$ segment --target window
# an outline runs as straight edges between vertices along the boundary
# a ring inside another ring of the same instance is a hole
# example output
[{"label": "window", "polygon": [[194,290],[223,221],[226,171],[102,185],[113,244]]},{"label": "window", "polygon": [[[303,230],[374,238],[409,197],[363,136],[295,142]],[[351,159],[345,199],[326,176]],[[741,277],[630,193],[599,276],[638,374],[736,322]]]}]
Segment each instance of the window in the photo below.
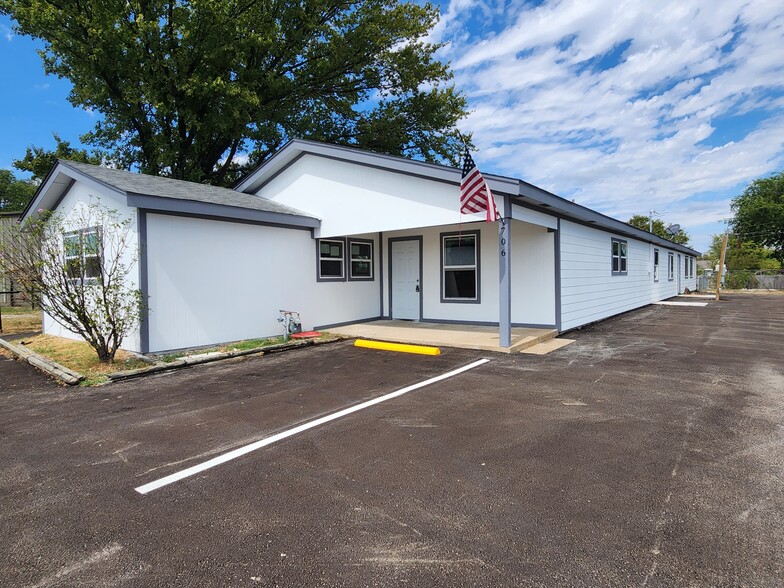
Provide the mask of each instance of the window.
[{"label": "window", "polygon": [[65,233],[64,238],[65,264],[67,274],[72,282],[88,283],[96,283],[101,274],[100,247],[100,236],[98,227],[92,227]]},{"label": "window", "polygon": [[674,280],[674,256],[672,253],[668,253],[668,280],[670,281]]},{"label": "window", "polygon": [[350,240],[349,242],[350,260],[349,279],[354,280],[373,280],[373,241]]},{"label": "window", "polygon": [[344,256],[344,249],[345,243],[341,240],[324,240],[318,240],[319,261],[318,274],[318,280],[343,280],[345,263]]},{"label": "window", "polygon": [[627,274],[628,254],[628,246],[626,241],[616,239],[612,239],[612,274],[617,275]]},{"label": "window", "polygon": [[442,301],[467,302],[479,302],[479,284],[478,245],[479,233],[464,233],[459,235],[455,234],[442,234]]},{"label": "window", "polygon": [[694,268],[695,258],[690,256],[686,259],[688,259],[688,278],[693,280],[694,276]]},{"label": "window", "polygon": [[659,281],[659,250],[654,248],[653,259],[653,273],[654,281],[657,282]]}]

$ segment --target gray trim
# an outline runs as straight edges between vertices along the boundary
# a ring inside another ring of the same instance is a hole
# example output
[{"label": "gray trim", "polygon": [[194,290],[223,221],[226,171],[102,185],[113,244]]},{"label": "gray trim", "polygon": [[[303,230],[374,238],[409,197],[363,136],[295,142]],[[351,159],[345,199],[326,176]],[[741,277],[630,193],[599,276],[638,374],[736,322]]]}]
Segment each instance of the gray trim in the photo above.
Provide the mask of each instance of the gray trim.
[{"label": "gray trim", "polygon": [[[352,147],[340,146],[295,139],[290,141],[269,159],[236,185],[237,190],[256,192],[303,155],[308,154],[370,167],[457,185],[460,181],[461,169],[365,151]],[[686,254],[699,255],[697,251],[670,242],[657,236],[558,196],[522,180],[490,174],[483,174],[495,194],[509,194],[513,196],[516,204],[527,206],[551,216],[560,216],[571,221],[625,236],[671,248]],[[269,171],[270,178],[262,178]]]},{"label": "gray trim", "polygon": [[67,184],[52,206],[48,207],[49,210],[55,210],[59,205],[64,197],[73,186],[75,181],[79,181],[92,188],[99,191],[108,191],[114,194],[121,199],[125,199],[125,193],[114,187],[97,180],[86,174],[68,165],[63,160],[58,160],[49,172],[39,187],[22,213],[21,218],[24,219],[33,211],[37,210],[45,196],[56,184],[60,183],[60,175],[70,178]]},{"label": "gray trim", "polygon": [[[375,248],[374,241],[369,239],[346,237],[346,268],[345,272],[348,281],[355,282],[371,282],[375,281],[376,274],[375,271]],[[371,248],[371,256],[370,260],[371,266],[371,277],[360,277],[352,278],[351,275],[351,243],[359,243],[370,244]],[[329,238],[324,239],[329,241]]]},{"label": "gray trim", "polygon": [[554,233],[554,249],[555,295],[555,311],[556,329],[561,333],[562,321],[562,306],[561,283],[561,232],[560,227],[561,219],[557,218],[557,229]]},{"label": "gray trim", "polygon": [[[367,167],[402,173],[408,175],[459,185],[462,175],[461,170],[453,167],[425,162],[363,150],[356,147],[335,145],[300,139],[292,139],[271,157],[234,186],[235,190],[253,193],[257,192],[302,155],[307,154],[361,165]],[[493,193],[517,194],[519,180],[492,174],[483,174]],[[268,178],[261,178],[266,170],[271,170]],[[292,157],[288,152],[294,152]]]},{"label": "gray trim", "polygon": [[322,330],[327,330],[331,328],[341,327],[343,326],[355,324],[371,322],[387,318],[382,316],[378,316],[376,317],[372,317],[341,322],[329,324],[314,326],[313,329],[317,331]]},{"label": "gray trim", "polygon": [[511,346],[511,254],[511,205],[509,196],[503,196],[505,216],[499,223],[499,325],[499,346],[506,348]]},{"label": "gray trim", "polygon": [[[419,246],[419,285],[420,289],[419,296],[419,321],[422,321],[423,311],[423,295],[424,291],[423,274],[423,235],[391,238],[388,239],[389,279],[388,287],[389,291],[389,317],[393,317],[393,299],[392,286],[393,282],[392,273],[392,245],[394,242],[409,241],[417,241]],[[391,319],[394,320],[405,320],[403,319]]]},{"label": "gray trim", "polygon": [[[616,237],[611,237],[611,276],[624,276],[628,275],[629,267],[629,250],[627,241]],[[614,254],[613,249],[616,242],[619,244],[619,260],[618,271],[613,270]],[[622,260],[626,260],[626,269],[622,270]],[[625,256],[621,254],[624,244],[626,247],[626,254]]]},{"label": "gray trim", "polygon": [[70,192],[77,180],[71,179],[62,193],[57,199],[50,209],[53,211],[57,209],[65,198]]},{"label": "gray trim", "polygon": [[384,287],[383,244],[383,232],[378,232],[378,246],[379,268],[378,272],[379,280],[379,316],[383,316],[384,312],[384,302],[383,297]]},{"label": "gray trim", "polygon": [[223,219],[297,229],[311,229],[320,227],[320,220],[310,217],[236,207],[227,205],[169,198],[130,193],[126,196],[128,206],[147,209],[151,212],[167,212],[178,213],[189,216],[211,219]]},{"label": "gray trim", "polygon": [[137,209],[137,222],[139,266],[139,288],[141,292],[143,307],[140,322],[140,353],[148,353],[150,348],[149,343],[149,277],[147,249],[147,224],[146,211],[142,209]]},{"label": "gray trim", "polygon": [[[335,238],[315,239],[316,267],[316,282],[347,282],[347,273],[346,258],[347,254],[346,247],[346,239],[342,237],[333,237]],[[321,256],[320,255],[320,243],[323,241],[342,242],[343,246],[343,277],[322,277],[320,269]]]},{"label": "gray trim", "polygon": [[[428,323],[461,324],[479,326],[486,326],[495,327],[499,326],[499,323],[490,321],[479,321],[463,320],[445,319],[423,318],[419,322]],[[550,324],[524,323],[513,323],[510,324],[514,328],[529,328],[556,329],[556,325]]]},{"label": "gray trim", "polygon": [[[475,229],[474,231],[450,232],[439,233],[440,264],[439,266],[440,278],[440,290],[439,295],[441,303],[452,304],[481,304],[481,231]],[[457,236],[470,236],[475,235],[476,251],[476,299],[448,299],[444,297],[444,237]]]}]

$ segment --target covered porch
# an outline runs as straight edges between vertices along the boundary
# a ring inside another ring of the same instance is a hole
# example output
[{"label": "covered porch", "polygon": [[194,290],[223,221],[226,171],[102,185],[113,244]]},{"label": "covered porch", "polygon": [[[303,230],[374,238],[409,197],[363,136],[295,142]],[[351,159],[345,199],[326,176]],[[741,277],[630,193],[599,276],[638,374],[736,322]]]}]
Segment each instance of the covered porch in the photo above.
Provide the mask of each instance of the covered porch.
[{"label": "covered porch", "polygon": [[451,347],[509,353],[515,353],[552,339],[558,334],[557,329],[517,327],[511,328],[511,345],[507,347],[499,345],[499,326],[412,321],[406,320],[378,320],[330,328],[329,332],[351,337],[424,345]]}]

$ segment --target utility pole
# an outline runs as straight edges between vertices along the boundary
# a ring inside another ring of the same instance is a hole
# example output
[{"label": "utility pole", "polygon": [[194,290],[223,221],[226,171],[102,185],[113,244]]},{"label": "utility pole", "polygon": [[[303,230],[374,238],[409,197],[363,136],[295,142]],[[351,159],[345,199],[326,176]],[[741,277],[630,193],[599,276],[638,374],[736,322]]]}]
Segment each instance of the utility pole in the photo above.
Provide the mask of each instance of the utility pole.
[{"label": "utility pole", "polygon": [[723,237],[722,246],[720,257],[720,261],[717,279],[716,290],[716,295],[715,300],[719,302],[720,296],[720,288],[723,271],[724,267],[725,259],[725,255],[727,243],[727,233],[725,233]]}]

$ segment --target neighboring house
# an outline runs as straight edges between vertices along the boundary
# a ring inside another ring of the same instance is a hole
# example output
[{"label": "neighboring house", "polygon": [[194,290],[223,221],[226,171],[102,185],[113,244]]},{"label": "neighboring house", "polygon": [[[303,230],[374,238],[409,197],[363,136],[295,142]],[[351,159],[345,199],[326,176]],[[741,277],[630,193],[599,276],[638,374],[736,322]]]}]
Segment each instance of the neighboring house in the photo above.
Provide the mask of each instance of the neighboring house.
[{"label": "neighboring house", "polygon": [[[502,334],[511,325],[547,327],[565,331],[675,295],[696,285],[696,251],[673,243],[515,179],[486,175],[509,233],[501,245],[498,222],[484,223],[482,214],[460,216],[458,212],[460,170],[338,146],[293,140],[231,190],[64,161],[58,162],[43,183],[25,214],[44,208],[68,213],[73,207],[96,198],[134,220],[139,259],[137,284],[147,297],[150,310],[139,330],[122,345],[135,351],[154,352],[278,334],[279,309],[299,311],[305,329],[383,318],[441,322],[500,324]],[[57,324],[45,317],[46,332],[68,336]]]},{"label": "neighboring house", "polygon": [[[13,281],[0,270],[0,306],[12,306],[20,302],[25,298],[20,294],[11,294],[18,290]],[[8,227],[17,223],[22,213],[16,212],[0,212],[0,244],[6,239],[8,234]]]}]

